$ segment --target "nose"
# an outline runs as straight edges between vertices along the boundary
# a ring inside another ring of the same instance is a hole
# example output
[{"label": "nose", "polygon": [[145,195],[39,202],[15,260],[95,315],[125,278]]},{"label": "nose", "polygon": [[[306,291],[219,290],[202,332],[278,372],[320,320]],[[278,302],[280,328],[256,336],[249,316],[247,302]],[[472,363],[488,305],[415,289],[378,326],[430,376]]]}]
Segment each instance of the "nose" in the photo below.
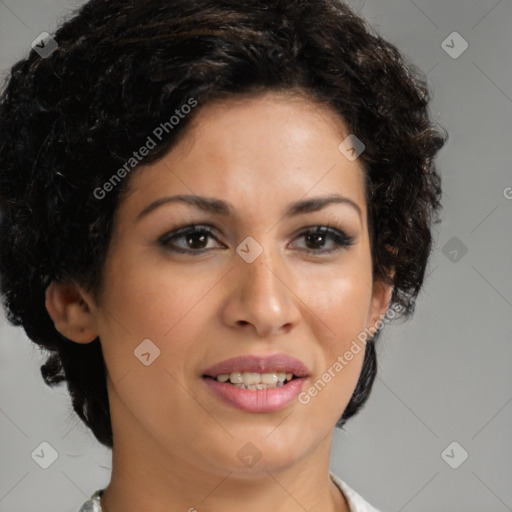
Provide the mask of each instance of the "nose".
[{"label": "nose", "polygon": [[231,283],[229,293],[223,306],[222,315],[224,323],[232,328],[254,332],[263,338],[268,338],[289,332],[298,322],[300,318],[300,310],[298,304],[300,300],[294,288],[294,284],[291,274],[279,256],[265,250],[251,264],[240,258],[235,269],[230,274]]}]

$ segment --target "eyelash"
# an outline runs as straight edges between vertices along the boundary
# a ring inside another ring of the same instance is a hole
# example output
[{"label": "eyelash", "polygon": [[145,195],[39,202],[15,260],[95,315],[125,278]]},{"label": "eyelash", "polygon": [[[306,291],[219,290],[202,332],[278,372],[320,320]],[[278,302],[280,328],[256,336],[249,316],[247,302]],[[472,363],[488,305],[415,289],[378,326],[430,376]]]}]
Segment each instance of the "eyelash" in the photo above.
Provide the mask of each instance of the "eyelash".
[{"label": "eyelash", "polygon": [[[213,249],[202,249],[194,250],[178,248],[168,242],[184,237],[197,234],[205,234],[218,242],[210,226],[194,224],[183,227],[164,235],[159,239],[159,243],[168,250],[173,252],[180,253],[198,255],[202,254]],[[353,245],[355,241],[355,237],[348,236],[344,231],[328,226],[314,226],[313,229],[309,229],[299,234],[297,238],[312,235],[323,235],[330,239],[335,243],[336,247],[328,250],[303,249],[309,254],[330,254]]]}]

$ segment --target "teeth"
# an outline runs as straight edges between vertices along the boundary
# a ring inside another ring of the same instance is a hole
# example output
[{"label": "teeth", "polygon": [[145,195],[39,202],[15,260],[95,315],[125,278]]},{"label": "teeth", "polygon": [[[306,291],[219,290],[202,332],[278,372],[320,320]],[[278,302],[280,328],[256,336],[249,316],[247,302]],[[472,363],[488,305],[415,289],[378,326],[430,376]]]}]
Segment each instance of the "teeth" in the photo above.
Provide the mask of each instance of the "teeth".
[{"label": "teeth", "polygon": [[216,377],[216,380],[223,383],[228,382],[236,386],[246,389],[266,389],[279,387],[283,386],[285,381],[290,381],[293,377],[293,373],[277,372],[267,373],[245,372],[233,372],[229,374],[221,374]]},{"label": "teeth", "polygon": [[230,377],[230,381],[235,384],[242,383],[243,383],[243,377],[241,373],[239,372],[232,372],[229,377]]}]

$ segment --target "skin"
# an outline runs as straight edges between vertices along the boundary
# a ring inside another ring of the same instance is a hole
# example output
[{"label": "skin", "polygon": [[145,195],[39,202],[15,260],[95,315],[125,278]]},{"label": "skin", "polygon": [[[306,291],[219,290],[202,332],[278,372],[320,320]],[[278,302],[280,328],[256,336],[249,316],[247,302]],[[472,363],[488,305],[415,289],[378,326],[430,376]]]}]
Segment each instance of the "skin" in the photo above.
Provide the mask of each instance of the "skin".
[{"label": "skin", "polygon": [[[349,161],[337,148],[350,133],[341,118],[328,108],[285,93],[267,93],[258,96],[211,102],[202,107],[185,137],[160,161],[141,167],[130,177],[129,192],[116,211],[100,301],[74,283],[52,283],[47,292],[47,308],[58,330],[72,341],[85,344],[100,336],[108,374],[107,381],[114,437],[112,478],[101,503],[108,512],[219,511],[254,511],[348,512],[347,500],[328,477],[333,429],[354,391],[363,361],[363,349],[306,406],[297,401],[273,413],[249,413],[222,403],[206,386],[200,376],[207,367],[237,355],[286,353],[304,362],[311,374],[304,388],[309,388],[350,346],[360,332],[377,324],[389,307],[392,288],[373,280],[361,161]],[[179,203],[167,203],[136,221],[138,214],[156,199],[177,194],[196,194],[232,202],[235,216],[226,218]],[[338,193],[356,202],[362,213],[346,203],[331,204],[318,211],[284,219],[283,214],[292,201]],[[212,225],[214,238],[175,239],[173,243],[192,252],[177,254],[157,242],[162,235],[189,224]],[[328,224],[354,237],[353,245],[328,254],[336,245],[329,237],[308,243],[307,229]],[[133,353],[144,339],[150,339],[160,350],[160,356],[146,367]],[[264,250],[254,262],[248,264],[235,250],[250,235]],[[249,441],[262,456],[251,468],[243,465],[236,454]]]}]

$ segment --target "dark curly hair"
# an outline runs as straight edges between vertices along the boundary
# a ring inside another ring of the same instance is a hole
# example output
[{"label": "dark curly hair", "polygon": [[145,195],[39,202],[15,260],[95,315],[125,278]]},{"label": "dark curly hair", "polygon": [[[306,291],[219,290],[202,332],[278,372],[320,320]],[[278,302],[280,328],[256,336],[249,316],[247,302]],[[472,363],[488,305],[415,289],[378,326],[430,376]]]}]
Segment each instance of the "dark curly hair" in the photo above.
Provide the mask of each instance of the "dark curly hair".
[{"label": "dark curly hair", "polygon": [[[359,157],[364,169],[374,279],[393,284],[392,305],[401,307],[401,317],[411,317],[432,247],[431,222],[438,222],[442,185],[433,160],[448,136],[431,121],[428,106],[430,100],[426,79],[413,65],[406,63],[395,46],[378,35],[346,5],[339,0],[91,0],[75,12],[53,35],[59,47],[44,59],[34,50],[13,66],[0,95],[0,259],[1,295],[10,323],[23,326],[29,338],[49,353],[41,372],[48,386],[66,380],[74,410],[104,446],[113,447],[113,440],[106,381],[106,371],[99,338],[88,344],[73,343],[57,331],[45,307],[45,290],[52,281],[75,281],[97,297],[101,288],[103,266],[109,245],[113,216],[130,179],[126,178],[101,201],[94,194],[144,143],[156,126],[193,98],[200,105],[176,125],[144,159],[145,165],[161,158],[173,147],[202,106],[211,100],[274,90],[301,94],[313,102],[333,108],[367,148]],[[336,425],[340,427],[363,406],[369,395],[377,370],[375,346],[380,331],[367,343],[361,375],[350,401]]]}]

